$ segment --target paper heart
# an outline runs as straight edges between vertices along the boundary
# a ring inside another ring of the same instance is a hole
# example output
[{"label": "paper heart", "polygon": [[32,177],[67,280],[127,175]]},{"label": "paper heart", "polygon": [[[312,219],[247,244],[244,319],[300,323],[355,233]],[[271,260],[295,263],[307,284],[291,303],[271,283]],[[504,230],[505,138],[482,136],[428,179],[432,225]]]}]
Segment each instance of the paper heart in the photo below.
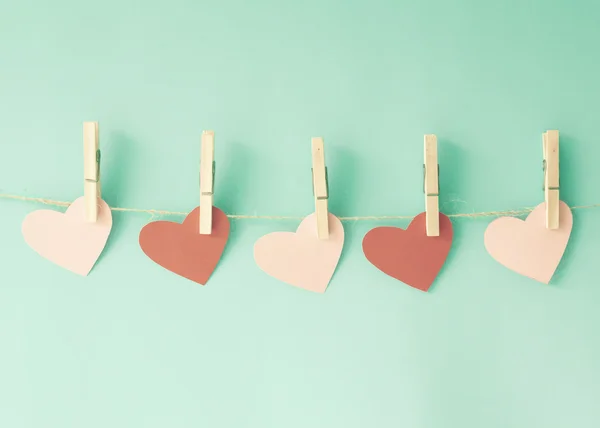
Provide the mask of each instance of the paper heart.
[{"label": "paper heart", "polygon": [[339,261],[344,241],[344,231],[341,221],[335,216],[329,213],[329,238],[325,240],[319,239],[317,235],[317,221],[314,213],[302,220],[295,233],[291,232],[273,232],[262,237],[254,244],[254,257],[257,264],[263,271],[281,281],[307,290],[321,293],[325,291]]},{"label": "paper heart", "polygon": [[98,201],[98,215],[97,222],[93,223],[87,222],[85,216],[85,202],[84,197],[80,197],[69,206],[65,213],[49,210],[38,210],[27,215],[22,224],[22,233],[27,244],[43,257],[62,267],[80,275],[86,276],[91,270],[105,246],[112,227],[112,216],[110,208],[102,199]]},{"label": "paper heart", "polygon": [[230,228],[229,221],[225,213],[216,207],[212,208],[212,233],[208,235],[199,235],[199,227],[200,207],[197,207],[187,215],[182,224],[168,221],[160,221],[152,222],[144,226],[140,232],[139,243],[145,254],[156,263],[168,270],[181,276],[203,285],[206,283],[219,262],[228,239]]},{"label": "paper heart", "polygon": [[395,227],[378,227],[371,230],[366,234],[363,240],[363,250],[367,259],[376,267],[388,275],[422,291],[427,291],[437,276],[443,265],[450,250],[453,236],[452,223],[448,217],[440,213],[439,218],[440,234],[436,237],[427,237],[426,232],[426,213],[421,213],[413,219],[406,230]]},{"label": "paper heart", "polygon": [[560,200],[559,209],[559,228],[555,230],[547,229],[545,223],[545,203],[539,204],[527,217],[525,221],[511,217],[500,217],[489,224],[485,232],[484,241],[486,249],[495,260],[512,270],[520,274],[544,283],[548,284],[557,268],[567,246],[573,223],[573,219],[571,211],[567,204]]}]

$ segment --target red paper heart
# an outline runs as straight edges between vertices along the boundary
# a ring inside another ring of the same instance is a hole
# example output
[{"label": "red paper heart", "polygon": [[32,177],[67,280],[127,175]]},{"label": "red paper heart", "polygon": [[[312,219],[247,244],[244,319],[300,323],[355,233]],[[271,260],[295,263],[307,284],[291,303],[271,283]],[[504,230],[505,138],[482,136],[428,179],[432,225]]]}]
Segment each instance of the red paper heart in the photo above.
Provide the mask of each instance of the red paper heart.
[{"label": "red paper heart", "polygon": [[440,213],[439,224],[441,234],[437,237],[427,237],[426,232],[426,213],[421,213],[413,219],[406,230],[394,227],[378,227],[371,230],[366,234],[363,240],[363,250],[368,260],[376,267],[386,274],[422,291],[427,291],[435,279],[442,267],[450,250],[453,235],[452,224],[448,217]]},{"label": "red paper heart", "polygon": [[182,224],[166,221],[158,221],[147,224],[140,232],[139,241],[141,248],[148,257],[161,266],[179,275],[203,285],[207,282],[219,261],[223,252],[229,235],[230,226],[227,216],[219,209],[213,206],[212,213],[212,233],[208,235],[199,235],[199,206],[189,213]]}]

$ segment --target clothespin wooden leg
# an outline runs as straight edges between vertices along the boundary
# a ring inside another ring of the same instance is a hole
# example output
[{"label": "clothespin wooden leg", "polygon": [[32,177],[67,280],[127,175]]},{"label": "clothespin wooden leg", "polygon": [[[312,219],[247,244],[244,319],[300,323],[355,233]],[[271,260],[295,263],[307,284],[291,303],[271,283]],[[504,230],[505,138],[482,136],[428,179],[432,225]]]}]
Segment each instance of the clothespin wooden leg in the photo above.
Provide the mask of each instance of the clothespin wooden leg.
[{"label": "clothespin wooden leg", "polygon": [[201,154],[200,177],[200,216],[199,233],[205,235],[210,235],[212,231],[212,215],[214,188],[214,131],[204,131],[201,140]]},{"label": "clothespin wooden leg", "polygon": [[544,177],[544,186],[546,209],[546,227],[551,230],[559,228],[560,187],[559,180],[559,131],[555,130],[550,130],[543,134]]},{"label": "clothespin wooden leg", "polygon": [[424,140],[424,166],[425,172],[424,185],[425,199],[426,221],[426,232],[427,236],[439,236],[439,183],[438,170],[437,137],[434,135],[425,135]]},{"label": "clothespin wooden leg", "polygon": [[98,217],[98,201],[101,197],[100,174],[100,161],[99,138],[98,122],[84,122],[83,130],[84,144],[84,194],[85,216],[87,222],[96,222]]},{"label": "clothespin wooden leg", "polygon": [[316,137],[311,140],[312,146],[312,165],[313,187],[315,202],[315,209],[317,220],[317,234],[319,239],[329,239],[328,210],[328,178],[325,164],[324,149],[324,142],[322,137]]}]

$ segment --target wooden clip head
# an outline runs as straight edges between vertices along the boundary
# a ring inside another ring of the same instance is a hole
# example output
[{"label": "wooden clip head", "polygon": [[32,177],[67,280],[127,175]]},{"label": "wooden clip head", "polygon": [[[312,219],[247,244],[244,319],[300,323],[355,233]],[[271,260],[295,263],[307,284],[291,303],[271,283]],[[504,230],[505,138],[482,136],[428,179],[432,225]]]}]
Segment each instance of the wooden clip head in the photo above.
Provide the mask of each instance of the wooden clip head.
[{"label": "wooden clip head", "polygon": [[97,122],[84,122],[83,129],[84,151],[84,194],[85,216],[87,222],[96,223],[98,216],[98,201],[101,197],[100,168],[101,153],[99,147],[99,128]]},{"label": "wooden clip head", "polygon": [[324,142],[322,137],[315,137],[311,139],[312,147],[312,172],[313,190],[315,201],[315,209],[317,220],[317,234],[319,239],[329,239],[328,210],[328,179],[324,153]]},{"label": "wooden clip head", "polygon": [[545,194],[546,212],[546,229],[559,229],[560,186],[559,173],[559,130],[549,130],[543,134],[543,162],[544,182],[543,189]]},{"label": "wooden clip head", "polygon": [[427,236],[439,236],[439,169],[437,147],[437,139],[436,135],[424,135],[424,186],[425,200],[426,222],[426,232]]},{"label": "wooden clip head", "polygon": [[214,188],[215,163],[214,158],[214,131],[203,131],[201,139],[201,151],[200,174],[200,212],[199,233],[205,235],[210,235],[212,231],[212,215]]}]

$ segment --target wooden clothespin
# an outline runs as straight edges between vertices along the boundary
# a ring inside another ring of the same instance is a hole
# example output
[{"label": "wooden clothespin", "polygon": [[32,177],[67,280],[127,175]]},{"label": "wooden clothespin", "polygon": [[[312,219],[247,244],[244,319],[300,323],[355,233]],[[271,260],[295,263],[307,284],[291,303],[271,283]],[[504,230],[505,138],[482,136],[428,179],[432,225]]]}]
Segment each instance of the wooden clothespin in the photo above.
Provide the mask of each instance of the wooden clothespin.
[{"label": "wooden clothespin", "polygon": [[319,239],[329,239],[328,210],[328,180],[327,171],[324,154],[324,142],[322,137],[314,137],[311,142],[312,144],[312,168],[313,190],[315,201],[315,208],[317,220],[317,234]]},{"label": "wooden clothespin", "polygon": [[101,158],[99,146],[99,131],[97,122],[84,122],[83,128],[84,148],[84,190],[85,216],[87,222],[96,222],[98,217],[98,200],[101,196],[100,171],[100,162]]},{"label": "wooden clothespin", "polygon": [[544,186],[546,209],[546,225],[547,229],[559,229],[559,212],[560,200],[559,191],[560,187],[559,174],[559,130],[549,130],[543,134],[543,154]]},{"label": "wooden clothespin", "polygon": [[437,149],[437,139],[436,135],[430,134],[424,136],[424,188],[425,198],[426,220],[426,232],[427,236],[439,236],[439,169]]},{"label": "wooden clothespin", "polygon": [[199,233],[205,235],[210,235],[212,231],[212,215],[214,188],[214,172],[215,168],[214,155],[214,131],[204,131],[201,138],[201,153],[200,176],[200,216]]}]

